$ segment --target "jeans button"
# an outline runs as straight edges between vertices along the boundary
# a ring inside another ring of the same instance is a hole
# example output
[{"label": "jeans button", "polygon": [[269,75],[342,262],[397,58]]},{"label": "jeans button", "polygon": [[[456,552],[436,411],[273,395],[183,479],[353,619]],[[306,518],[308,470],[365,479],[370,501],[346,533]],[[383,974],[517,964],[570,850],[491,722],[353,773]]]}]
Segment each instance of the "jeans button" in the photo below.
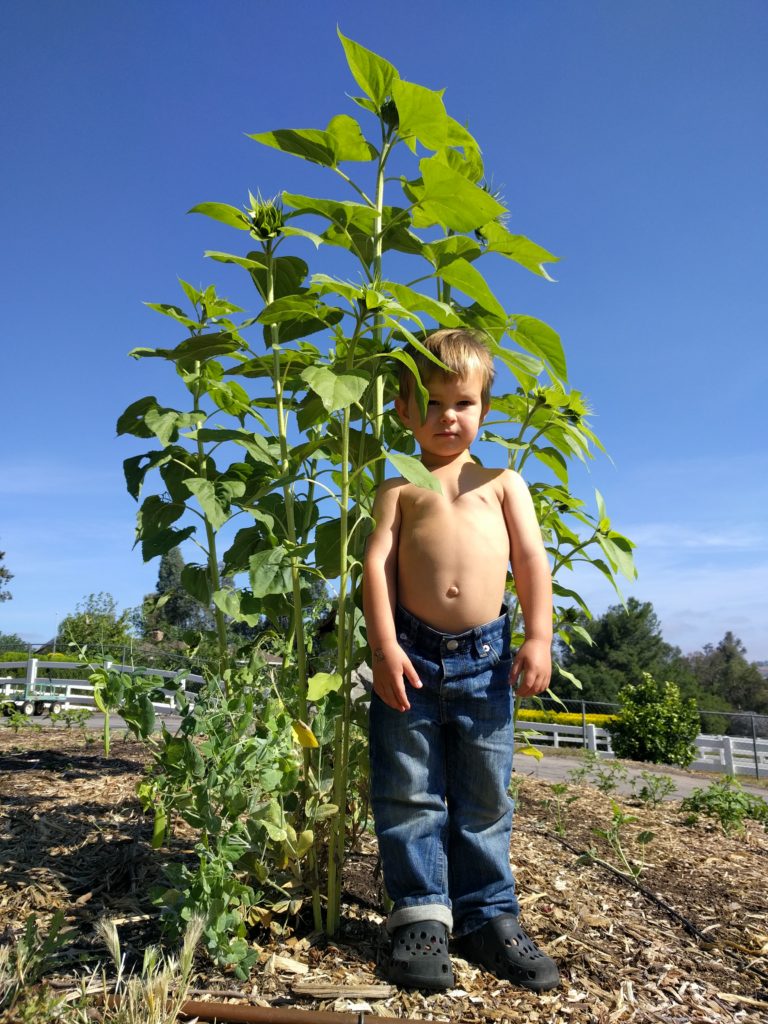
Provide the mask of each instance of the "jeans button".
[{"label": "jeans button", "polygon": [[482,649],[484,653],[488,653],[490,650],[490,645],[488,644],[482,644]]},{"label": "jeans button", "polygon": [[457,649],[459,645],[458,641],[454,639],[446,641],[446,645],[447,649],[453,651]]}]

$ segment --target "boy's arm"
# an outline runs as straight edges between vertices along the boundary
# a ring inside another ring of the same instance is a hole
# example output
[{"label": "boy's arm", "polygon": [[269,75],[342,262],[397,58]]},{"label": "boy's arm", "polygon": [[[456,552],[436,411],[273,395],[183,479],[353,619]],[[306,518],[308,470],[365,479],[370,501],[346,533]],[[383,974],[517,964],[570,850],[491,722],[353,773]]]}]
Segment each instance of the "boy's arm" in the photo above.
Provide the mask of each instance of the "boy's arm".
[{"label": "boy's arm", "polygon": [[410,660],[398,643],[394,618],[397,590],[397,557],[400,516],[397,481],[388,481],[383,484],[376,496],[373,513],[376,525],[368,540],[364,562],[363,589],[363,607],[369,644],[372,655],[373,689],[383,701],[396,710],[405,711],[410,708],[404,683],[404,677],[413,687],[420,688],[421,683]]},{"label": "boy's arm", "polygon": [[514,687],[522,675],[522,679],[517,688],[517,696],[524,697],[542,692],[548,688],[551,676],[552,615],[552,593],[551,570],[530,494],[524,480],[512,470],[504,473],[504,490],[503,507],[510,543],[512,570],[525,625],[525,641],[516,655],[510,675],[510,682]]}]

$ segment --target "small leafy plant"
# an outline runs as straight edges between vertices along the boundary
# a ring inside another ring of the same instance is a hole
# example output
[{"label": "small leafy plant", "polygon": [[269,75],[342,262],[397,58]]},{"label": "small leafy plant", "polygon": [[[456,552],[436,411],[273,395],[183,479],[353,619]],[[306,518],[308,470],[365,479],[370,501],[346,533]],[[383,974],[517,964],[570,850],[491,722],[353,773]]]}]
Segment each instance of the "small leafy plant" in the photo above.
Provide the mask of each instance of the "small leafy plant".
[{"label": "small leafy plant", "polygon": [[84,729],[86,723],[92,714],[91,709],[83,707],[75,707],[71,708],[65,708],[60,711],[50,715],[51,721],[57,724],[61,723],[68,732],[74,729]]},{"label": "small leafy plant", "polygon": [[695,823],[699,814],[716,819],[725,834],[744,832],[745,821],[749,819],[762,823],[768,832],[768,803],[765,799],[745,791],[737,779],[729,776],[720,781],[714,782],[705,789],[698,788],[688,797],[681,802],[680,811],[689,812],[689,823]]},{"label": "small leafy plant", "polygon": [[649,771],[642,771],[639,778],[633,779],[631,784],[634,796],[643,803],[651,807],[656,807],[675,792],[676,787],[674,781],[669,775],[656,773]]},{"label": "small leafy plant", "polygon": [[20,731],[25,729],[30,731],[39,732],[42,727],[39,723],[35,722],[28,716],[17,710],[13,707],[3,719],[5,726],[13,730],[14,734],[18,735]]},{"label": "small leafy plant", "polygon": [[645,855],[647,846],[651,843],[655,834],[645,829],[634,836],[634,841],[637,847],[638,857],[632,857],[629,851],[629,839],[626,833],[626,826],[634,824],[637,820],[636,816],[625,812],[617,802],[612,801],[612,819],[607,829],[595,829],[594,833],[606,841],[619,863],[619,870],[636,880],[645,868],[646,864]]},{"label": "small leafy plant", "polygon": [[618,760],[601,759],[595,751],[585,750],[581,752],[581,763],[567,774],[573,783],[589,782],[596,786],[601,792],[608,793],[615,791],[622,782],[626,781],[628,773],[624,765]]},{"label": "small leafy plant", "polygon": [[577,795],[569,795],[569,788],[567,783],[555,783],[548,786],[553,799],[545,800],[544,808],[552,815],[554,831],[559,835],[565,835],[568,813],[570,805],[577,799]]}]

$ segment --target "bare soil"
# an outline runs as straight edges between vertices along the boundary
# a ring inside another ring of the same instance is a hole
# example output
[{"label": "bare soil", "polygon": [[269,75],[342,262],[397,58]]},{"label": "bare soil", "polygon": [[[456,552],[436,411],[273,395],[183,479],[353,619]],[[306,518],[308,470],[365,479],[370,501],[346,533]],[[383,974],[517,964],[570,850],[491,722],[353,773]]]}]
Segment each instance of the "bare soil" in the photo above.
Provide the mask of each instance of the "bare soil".
[{"label": "bare soil", "polygon": [[[343,924],[333,942],[313,934],[300,922],[252,936],[263,954],[247,983],[223,976],[201,958],[197,983],[201,998],[217,998],[224,992],[257,1005],[352,1011],[397,1018],[469,1022],[571,1022],[575,1024],[768,1022],[768,834],[754,822],[741,834],[727,836],[705,819],[688,826],[675,801],[652,810],[620,800],[639,820],[626,828],[629,849],[635,851],[634,835],[645,829],[654,832],[638,887],[615,872],[616,858],[594,829],[606,828],[611,818],[611,798],[590,787],[572,785],[563,835],[555,832],[551,787],[544,781],[526,777],[519,792],[511,854],[526,928],[562,968],[562,987],[537,997],[456,958],[455,989],[432,995],[391,988],[377,965],[386,954],[375,841],[371,838],[349,857],[345,870]],[[58,730],[18,735],[0,730],[0,942],[14,940],[32,910],[43,925],[61,907],[80,938],[66,952],[59,977],[71,977],[106,957],[94,934],[94,923],[104,915],[117,919],[124,946],[138,958],[146,944],[160,938],[148,894],[175,850],[151,851],[151,820],[144,816],[134,791],[147,759],[140,745],[118,740],[105,760],[96,740]],[[581,855],[590,850],[599,860]]]}]

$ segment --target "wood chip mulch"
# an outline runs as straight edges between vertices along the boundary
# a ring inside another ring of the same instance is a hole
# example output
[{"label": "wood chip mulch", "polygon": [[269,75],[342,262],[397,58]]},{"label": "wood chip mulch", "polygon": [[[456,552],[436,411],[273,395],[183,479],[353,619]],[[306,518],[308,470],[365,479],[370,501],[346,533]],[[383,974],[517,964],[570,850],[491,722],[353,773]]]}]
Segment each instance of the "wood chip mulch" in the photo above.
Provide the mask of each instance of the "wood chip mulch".
[{"label": "wood chip mulch", "polygon": [[[612,798],[586,785],[571,785],[564,832],[555,831],[550,785],[526,777],[519,791],[511,855],[526,929],[561,966],[562,987],[537,997],[455,958],[456,988],[445,993],[425,994],[388,987],[377,965],[386,950],[373,839],[351,856],[346,867],[343,928],[332,942],[299,929],[254,936],[262,950],[261,961],[246,984],[225,976],[201,959],[194,998],[236,998],[256,1005],[344,1011],[385,1017],[457,1022],[525,1022],[529,1024],[679,1024],[768,1023],[768,834],[753,822],[744,833],[728,836],[706,818],[687,826],[675,802],[653,810],[621,800],[638,820],[625,828],[634,851],[633,836],[645,829],[654,833],[638,888],[615,872],[616,858],[594,830],[610,824]],[[116,918],[125,947],[139,958],[145,945],[159,938],[148,891],[162,876],[163,853],[150,850],[151,821],[143,815],[134,790],[147,758],[139,745],[118,740],[106,761],[97,744],[51,729],[29,736],[0,731],[0,942],[14,940],[32,910],[44,926],[59,907],[80,936],[62,963],[61,976],[70,977],[106,958],[94,935],[94,923],[103,916]],[[591,850],[598,862],[579,855]]]}]

